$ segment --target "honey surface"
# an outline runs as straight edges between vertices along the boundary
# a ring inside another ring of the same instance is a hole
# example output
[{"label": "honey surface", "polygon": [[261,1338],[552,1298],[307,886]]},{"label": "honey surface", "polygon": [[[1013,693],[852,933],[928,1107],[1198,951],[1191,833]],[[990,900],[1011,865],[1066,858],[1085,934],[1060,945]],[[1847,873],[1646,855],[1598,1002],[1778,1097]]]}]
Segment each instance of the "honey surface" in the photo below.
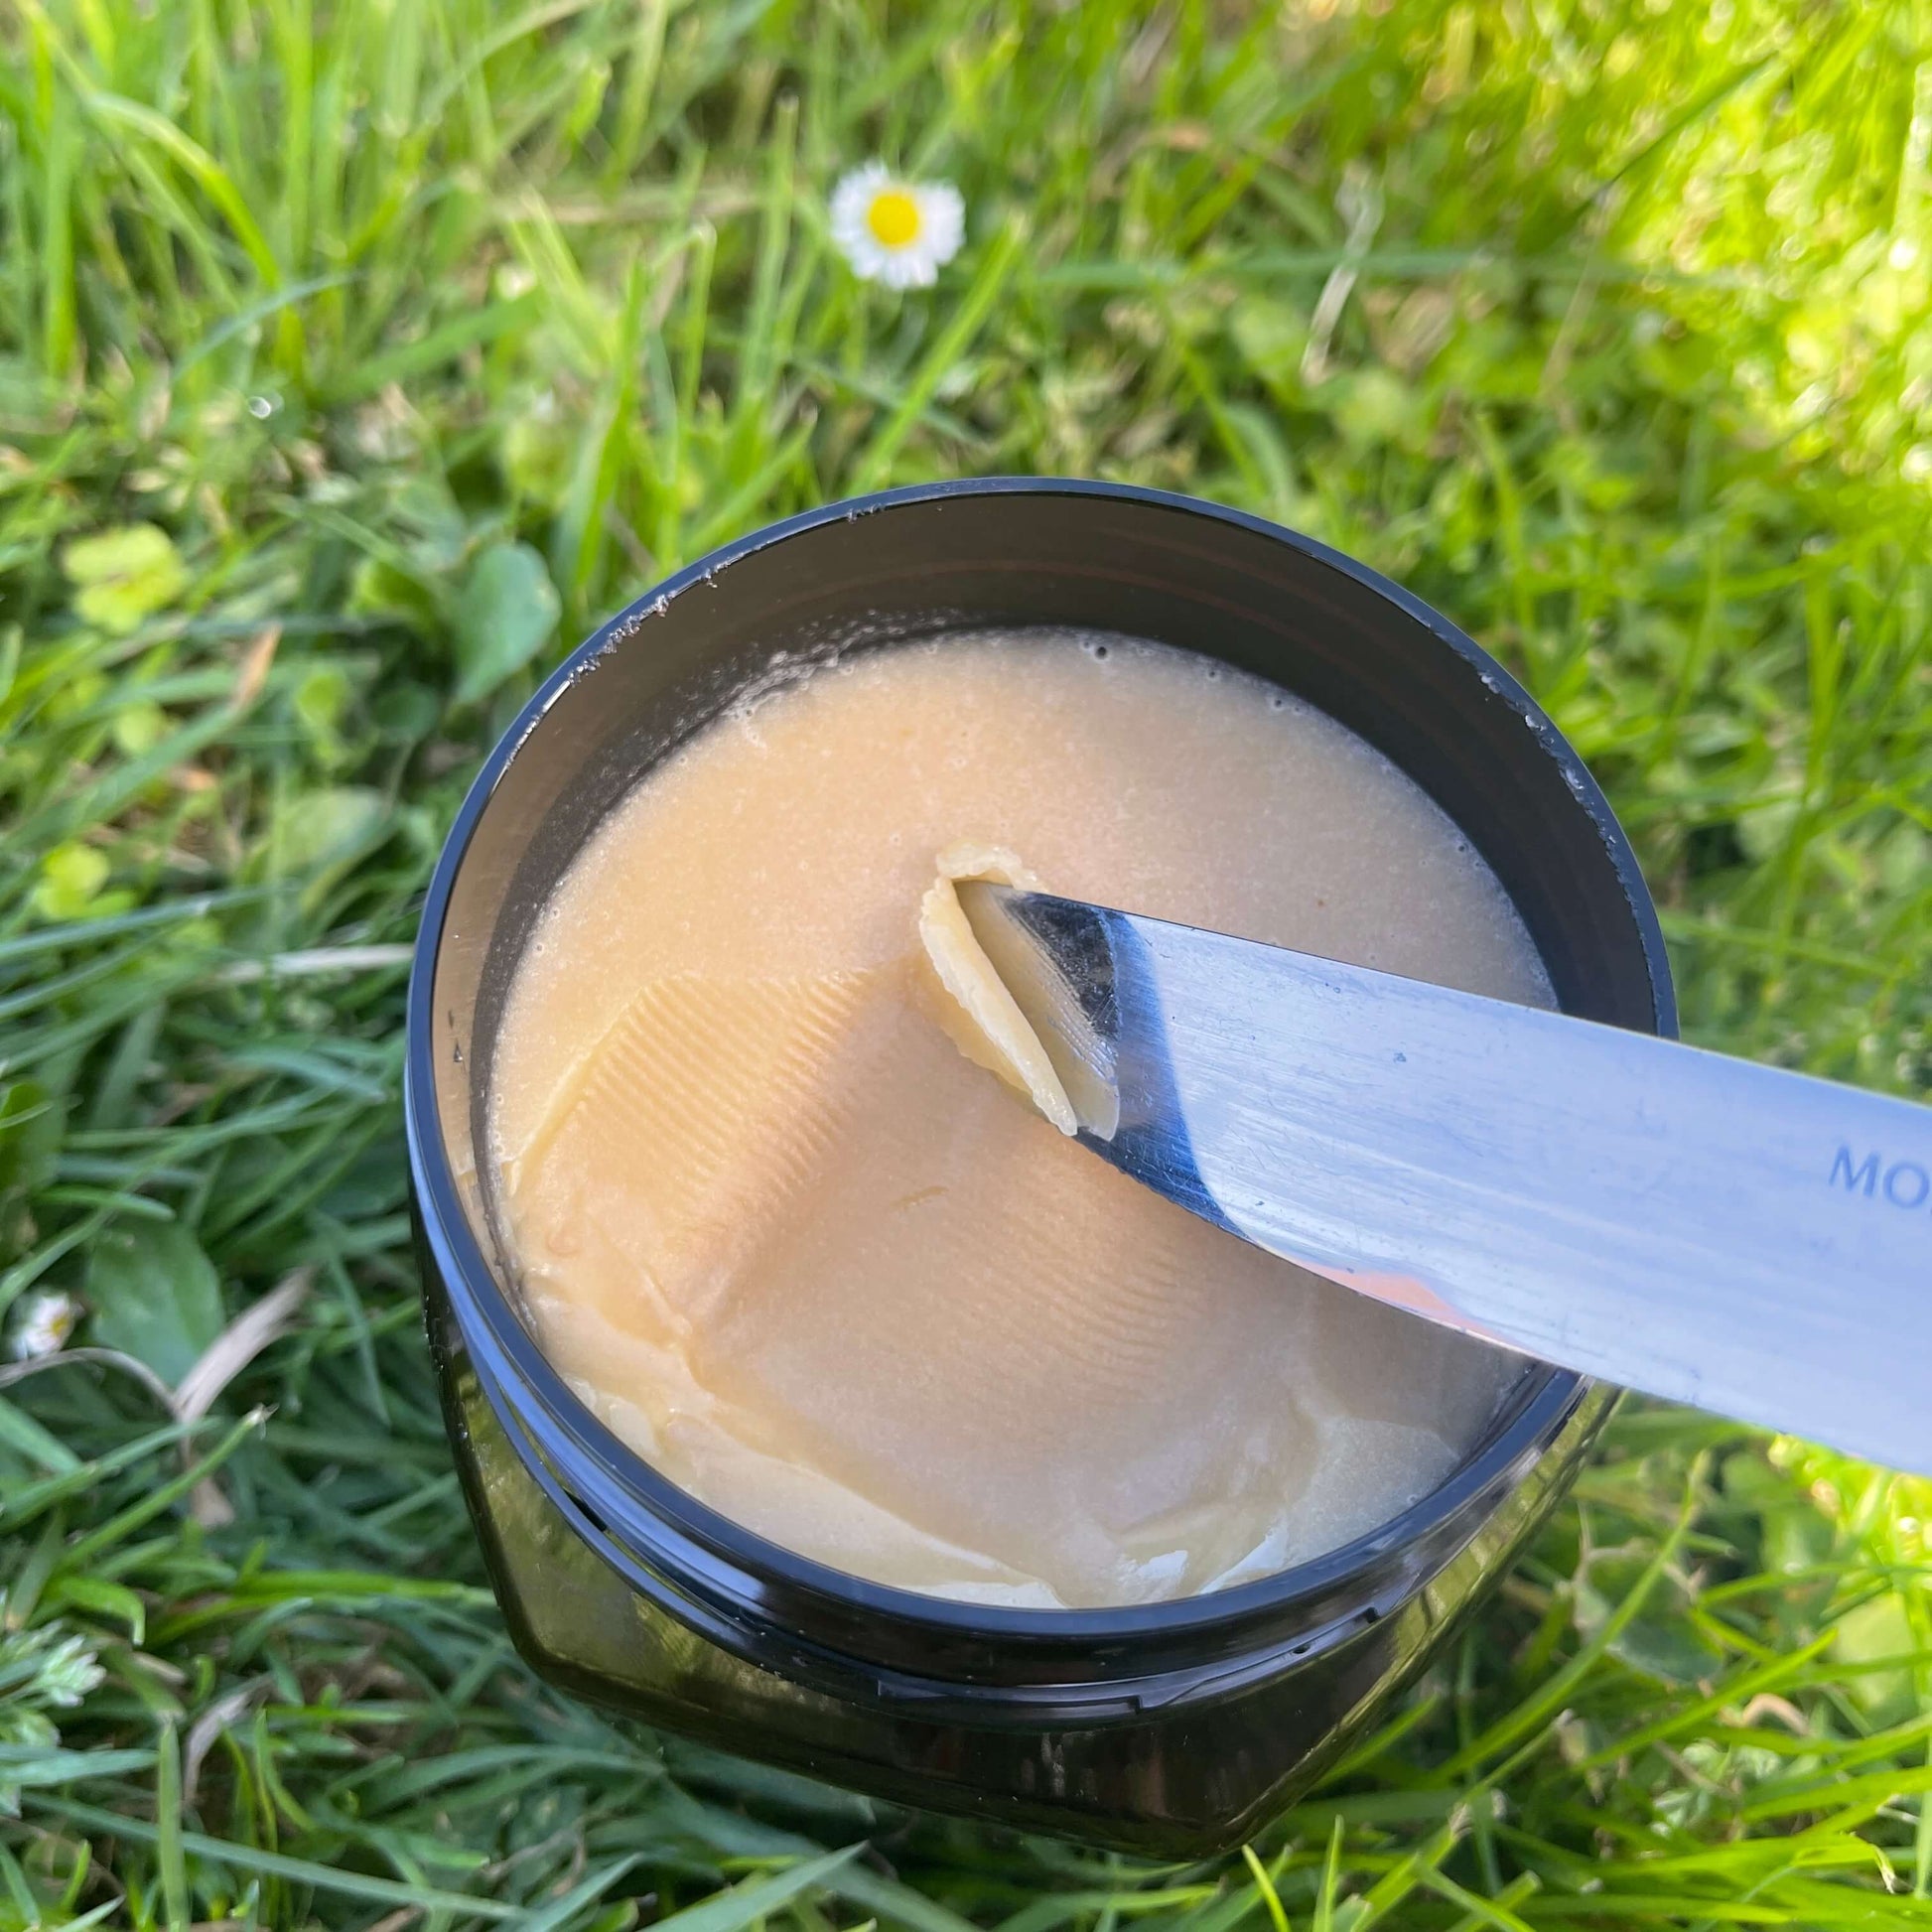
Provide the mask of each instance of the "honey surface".
[{"label": "honey surface", "polygon": [[1526,1002],[1551,1004],[1545,974],[1507,897],[1446,817],[1381,757],[1322,715],[1218,664],[1120,638],[1022,632],[874,652],[782,680],[709,727],[646,777],[602,826],[555,889],[518,966],[498,1043],[490,1099],[497,1204],[541,1343],[585,1401],[662,1472],[744,1526],[840,1569],[914,1589],[1016,1604],[1079,1606],[1157,1600],[1263,1575],[1370,1530],[1439,1482],[1480,1430],[1519,1363],[1253,1251],[1118,1175],[964,1054],[918,928],[939,853],[963,845],[1021,854],[1044,889]]}]

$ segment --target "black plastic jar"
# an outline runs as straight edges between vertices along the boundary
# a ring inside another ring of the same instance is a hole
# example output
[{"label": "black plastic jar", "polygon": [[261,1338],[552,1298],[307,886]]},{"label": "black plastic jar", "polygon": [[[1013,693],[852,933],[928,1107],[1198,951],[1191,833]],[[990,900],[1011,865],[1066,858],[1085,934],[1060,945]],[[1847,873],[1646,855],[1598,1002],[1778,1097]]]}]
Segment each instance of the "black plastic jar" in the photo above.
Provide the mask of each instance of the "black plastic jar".
[{"label": "black plastic jar", "polygon": [[1674,1032],[1670,979],[1654,912],[1629,847],[1586,768],[1520,687],[1465,636],[1396,586],[1331,550],[1270,524],[1189,499],[1103,483],[998,479],[918,487],[831,506],[757,533],[679,574],[608,624],[549,680],[485,763],[453,828],[427,897],[410,995],[406,1109],[429,1330],[466,1491],[507,1623],[528,1661],[559,1685],[707,1742],[895,1800],[1174,1857],[1229,1848],[1319,1774],[1440,1647],[1556,1502],[1601,1422],[1609,1395],[1561,1370],[1528,1369],[1466,1459],[1436,1491],[1370,1536],[1273,1578],[1191,1599],[1101,1611],[1015,1610],[944,1601],[853,1579],[751,1535],[663,1479],[592,1417],[548,1363],[525,1325],[480,1178],[492,1040],[523,938],[549,890],[606,811],[662,756],[714,716],[774,654],[877,648],[957,628],[1058,623],[1123,631],[1224,658],[1313,703],[1389,756],[1456,821],[1514,897],[1566,1011],[1638,1030]]}]

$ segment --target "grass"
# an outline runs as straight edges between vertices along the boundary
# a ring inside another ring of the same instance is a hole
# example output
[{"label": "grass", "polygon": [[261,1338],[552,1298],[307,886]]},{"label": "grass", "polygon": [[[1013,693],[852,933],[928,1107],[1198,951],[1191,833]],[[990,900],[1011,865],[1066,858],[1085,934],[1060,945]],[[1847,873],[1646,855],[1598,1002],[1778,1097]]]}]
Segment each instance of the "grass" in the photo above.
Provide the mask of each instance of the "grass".
[{"label": "grass", "polygon": [[[739,1928],[1179,1932],[1932,1925],[1932,1487],[1700,1416],[1635,1408],[1492,1608],[1379,1737],[1234,1862],[1174,1870],[903,1815],[640,1733],[536,1685],[508,1650],[461,1509],[418,1332],[395,1110],[403,958],[426,870],[469,772],[547,661],[656,576],[756,521],[865,485],[976,471],[1081,472],[1190,489],[1280,517],[1366,557],[1452,614],[1522,672],[1608,784],[1664,906],[1693,1037],[1920,1095],[1932,1070],[1932,9],[1922,0],[1316,0],[1286,17],[1222,5],[727,0],[19,0],[0,41],[0,1299],[79,1298],[78,1351],[0,1390],[0,1925]],[[878,152],[960,183],[970,239],[933,294],[898,299],[854,283],[826,242],[824,196],[842,166]],[[294,1316],[231,1340],[192,1403],[180,1379],[210,1339],[280,1285]]]}]

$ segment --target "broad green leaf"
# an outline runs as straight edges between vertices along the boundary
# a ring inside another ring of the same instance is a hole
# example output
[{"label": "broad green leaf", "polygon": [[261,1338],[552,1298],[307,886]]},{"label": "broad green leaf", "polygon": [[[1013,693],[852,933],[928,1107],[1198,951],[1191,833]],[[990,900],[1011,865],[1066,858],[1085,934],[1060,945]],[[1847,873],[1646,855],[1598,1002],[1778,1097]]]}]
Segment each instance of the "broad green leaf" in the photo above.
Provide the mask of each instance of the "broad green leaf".
[{"label": "broad green leaf", "polygon": [[343,729],[353,695],[353,685],[345,670],[336,663],[317,664],[303,676],[292,694],[291,708],[318,763],[327,771],[354,762],[357,755],[345,738]]},{"label": "broad green leaf", "polygon": [[155,613],[174,603],[188,584],[188,573],[170,536],[156,525],[135,523],[69,542],[62,553],[63,570],[75,588],[74,608],[81,618],[116,635],[130,632]]},{"label": "broad green leaf", "polygon": [[1701,1640],[1694,1625],[1686,1617],[1680,1616],[1636,1617],[1610,1646],[1610,1653],[1626,1665],[1663,1684],[1683,1686],[1710,1680],[1724,1661],[1712,1647]]},{"label": "broad green leaf", "polygon": [[279,817],[277,850],[281,866],[289,873],[302,874],[318,868],[349,862],[371,848],[381,834],[388,818],[388,804],[382,792],[366,786],[334,786],[303,793],[292,799]]},{"label": "broad green leaf", "polygon": [[426,584],[389,561],[374,557],[363,557],[352,572],[346,609],[352,616],[389,618],[426,634],[433,634],[439,621],[438,605]]},{"label": "broad green leaf", "polygon": [[499,541],[483,551],[472,567],[455,608],[455,634],[459,674],[454,696],[459,704],[479,702],[533,658],[553,632],[559,614],[559,599],[540,556],[526,544]]},{"label": "broad green leaf", "polygon": [[222,1329],[224,1316],[216,1272],[193,1233],[178,1223],[112,1224],[94,1240],[84,1294],[92,1311],[91,1338],[143,1361],[173,1388]]},{"label": "broad green leaf", "polygon": [[41,860],[41,875],[33,896],[35,909],[43,918],[68,921],[87,915],[109,876],[112,865],[105,851],[80,842],[68,842],[50,849]]},{"label": "broad green leaf", "polygon": [[[1879,1724],[1901,1723],[1913,1715],[1915,1704],[1911,1663],[1922,1650],[1903,1599],[1897,1591],[1886,1591],[1848,1611],[1839,1621],[1832,1654],[1843,1665],[1851,1667],[1845,1684],[1850,1697]],[[1896,1662],[1897,1669],[1872,1668]]]},{"label": "broad green leaf", "polygon": [[123,706],[116,712],[111,729],[115,746],[127,757],[138,758],[152,750],[168,733],[171,723],[168,713],[159,705],[147,700],[137,700]]}]

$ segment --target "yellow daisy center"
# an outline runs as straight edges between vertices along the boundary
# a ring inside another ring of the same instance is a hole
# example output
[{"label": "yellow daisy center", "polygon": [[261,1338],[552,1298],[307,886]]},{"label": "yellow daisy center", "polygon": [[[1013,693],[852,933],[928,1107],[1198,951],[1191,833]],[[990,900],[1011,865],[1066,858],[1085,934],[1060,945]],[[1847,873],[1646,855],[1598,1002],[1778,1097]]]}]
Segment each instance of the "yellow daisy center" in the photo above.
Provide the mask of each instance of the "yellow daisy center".
[{"label": "yellow daisy center", "polygon": [[872,199],[867,211],[867,224],[875,240],[887,248],[902,248],[916,239],[920,225],[919,209],[913,196],[901,189],[893,188],[880,191]]}]

